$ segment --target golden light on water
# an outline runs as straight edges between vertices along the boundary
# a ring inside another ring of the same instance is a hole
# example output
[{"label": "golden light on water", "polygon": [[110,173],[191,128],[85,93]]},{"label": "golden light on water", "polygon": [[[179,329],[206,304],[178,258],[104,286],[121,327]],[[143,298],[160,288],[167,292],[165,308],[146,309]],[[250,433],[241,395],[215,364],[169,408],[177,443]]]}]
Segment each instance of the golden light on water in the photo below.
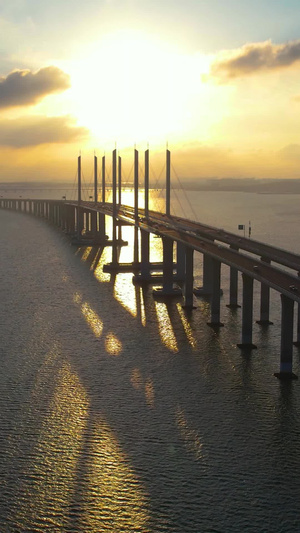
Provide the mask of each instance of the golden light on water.
[{"label": "golden light on water", "polygon": [[148,518],[147,510],[148,498],[145,490],[136,475],[118,441],[116,436],[109,426],[104,418],[99,415],[93,422],[89,443],[89,461],[85,479],[87,489],[83,503],[82,514],[82,531],[91,531],[95,532],[108,531],[115,533],[141,531],[147,531],[146,525]]},{"label": "golden light on water", "polygon": [[79,292],[75,292],[73,296],[73,299],[74,303],[79,304],[81,303],[82,297],[80,293]]},{"label": "golden light on water", "polygon": [[141,390],[143,386],[143,379],[140,370],[137,368],[136,368],[132,370],[130,380],[133,387],[137,390]]},{"label": "golden light on water", "polygon": [[97,314],[90,306],[86,301],[85,303],[83,303],[81,307],[81,311],[86,321],[90,328],[93,332],[96,337],[98,338],[102,335],[103,327],[103,323]]},{"label": "golden light on water", "polygon": [[92,247],[86,247],[84,250],[83,255],[82,253],[81,259],[82,261],[86,261],[88,258],[92,250]]},{"label": "golden light on water", "polygon": [[[33,392],[35,399],[35,405],[39,405],[40,397],[44,396],[45,385],[48,389],[53,384],[53,394],[45,416],[41,417],[41,425],[36,443],[25,463],[22,478],[19,482],[19,489],[23,495],[16,513],[15,521],[22,523],[22,530],[31,531],[32,524],[43,523],[44,518],[51,509],[55,509],[56,523],[57,530],[61,530],[62,524],[59,517],[63,517],[66,509],[72,502],[77,475],[77,465],[82,449],[83,435],[86,428],[89,405],[89,401],[84,388],[68,362],[64,361],[55,376],[53,383],[53,360],[61,356],[59,346],[54,346],[53,350],[49,353],[41,370]],[[34,484],[30,483],[33,475],[35,480]],[[25,484],[29,482],[28,492]],[[49,383],[49,375],[51,375],[51,383]]]},{"label": "golden light on water", "polygon": [[105,342],[105,347],[107,352],[111,355],[116,356],[120,355],[120,354],[122,350],[122,344],[120,340],[118,339],[114,333],[110,332],[106,337]]},{"label": "golden light on water", "polygon": [[119,274],[115,280],[114,289],[114,297],[122,306],[127,311],[134,317],[139,316],[141,324],[145,326],[146,322],[145,308],[142,293],[142,288],[137,286],[133,291],[132,284],[132,273],[127,273],[125,274]]},{"label": "golden light on water", "polygon": [[159,334],[163,344],[172,352],[178,352],[178,347],[174,331],[168,313],[166,304],[162,302],[155,301],[155,308],[157,316],[158,322],[158,328]]},{"label": "golden light on water", "polygon": [[189,343],[192,347],[196,347],[196,340],[193,334],[192,329],[187,319],[180,303],[177,303],[176,305],[178,313],[180,317],[186,336]]}]

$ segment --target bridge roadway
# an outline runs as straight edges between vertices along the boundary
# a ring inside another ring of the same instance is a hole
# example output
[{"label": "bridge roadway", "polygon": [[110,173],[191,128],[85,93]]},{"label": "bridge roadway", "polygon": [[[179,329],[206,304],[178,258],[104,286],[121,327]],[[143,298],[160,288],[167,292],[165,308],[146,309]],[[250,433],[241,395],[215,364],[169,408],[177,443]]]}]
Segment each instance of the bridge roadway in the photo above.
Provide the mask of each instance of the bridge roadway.
[{"label": "bridge roadway", "polygon": [[[122,205],[117,207],[115,214],[118,219],[131,225],[136,225],[143,230],[180,242],[227,265],[244,273],[295,301],[300,303],[300,278],[298,274],[300,270],[300,256],[291,252],[257,241],[248,239],[214,227],[175,216],[168,216],[162,213],[150,211],[146,219],[144,209],[138,209],[138,222],[136,222],[134,208]],[[103,204],[91,202],[82,202],[81,206],[92,211],[98,211],[109,216],[113,216],[113,204],[107,203]],[[298,272],[296,274],[270,264],[270,261]],[[250,254],[257,256],[252,258]],[[71,204],[76,206],[75,202]]]}]

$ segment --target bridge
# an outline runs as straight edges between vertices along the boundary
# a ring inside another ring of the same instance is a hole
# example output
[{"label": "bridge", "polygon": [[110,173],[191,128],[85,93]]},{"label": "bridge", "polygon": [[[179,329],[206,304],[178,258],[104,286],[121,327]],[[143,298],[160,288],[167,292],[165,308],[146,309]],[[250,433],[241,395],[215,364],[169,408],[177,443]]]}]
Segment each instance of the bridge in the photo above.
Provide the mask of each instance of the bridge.
[{"label": "bridge", "polygon": [[[260,284],[260,319],[256,322],[265,326],[271,325],[270,316],[270,289],[277,291],[281,297],[281,335],[279,371],[273,374],[280,379],[298,379],[293,372],[293,345],[300,346],[300,256],[273,246],[228,232],[221,229],[172,215],[170,207],[171,182],[170,178],[171,158],[170,150],[166,150],[166,196],[164,213],[149,209],[149,149],[144,153],[144,206],[139,207],[139,153],[134,149],[134,206],[123,205],[121,201],[122,187],[121,160],[115,149],[112,154],[112,202],[106,202],[106,192],[105,155],[102,159],[101,202],[98,193],[98,160],[94,155],[94,196],[84,202],[81,196],[81,156],[78,157],[78,184],[76,201],[41,199],[37,200],[22,198],[0,198],[0,207],[42,217],[68,234],[75,245],[112,246],[112,261],[103,268],[108,272],[133,271],[133,283],[146,283],[161,286],[153,290],[154,298],[171,298],[182,294],[184,301],[183,307],[189,310],[194,309],[194,294],[198,296],[205,295],[210,297],[210,327],[217,329],[224,326],[220,314],[220,297],[222,293],[220,284],[222,263],[230,267],[229,309],[240,307],[238,300],[238,272],[242,272],[242,321],[241,342],[236,345],[243,351],[257,349],[252,341],[253,319],[253,283],[256,279]],[[132,263],[119,263],[120,247],[127,244],[122,238],[122,228],[125,224],[134,227],[134,242]],[[150,234],[155,234],[162,239],[162,262],[150,262]],[[203,254],[203,287],[194,288],[194,251]],[[112,219],[112,235],[110,239],[106,234],[106,219],[109,215]],[[296,301],[298,309],[296,338],[294,341],[294,307]]]}]

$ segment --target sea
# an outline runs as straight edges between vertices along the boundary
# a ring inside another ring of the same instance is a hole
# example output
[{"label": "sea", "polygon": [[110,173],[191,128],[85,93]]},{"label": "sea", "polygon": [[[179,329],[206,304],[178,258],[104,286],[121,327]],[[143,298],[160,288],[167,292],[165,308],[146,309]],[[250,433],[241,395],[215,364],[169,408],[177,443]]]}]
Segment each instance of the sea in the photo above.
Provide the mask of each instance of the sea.
[{"label": "sea", "polygon": [[[103,274],[103,264],[111,262],[111,248],[79,247],[71,244],[68,236],[40,218],[0,209],[0,339],[0,533],[60,532],[77,533],[296,533],[300,531],[300,381],[281,382],[272,375],[279,369],[280,339],[280,296],[271,290],[271,326],[263,327],[253,323],[253,341],[258,348],[245,355],[237,346],[241,339],[241,309],[229,310],[229,268],[222,265],[221,319],[225,326],[217,330],[209,329],[210,307],[208,298],[193,298],[196,309],[187,313],[182,307],[182,298],[156,302],[152,294],[153,287],[133,285],[131,273]],[[233,192],[173,191],[171,205],[174,213],[244,235],[237,225],[245,225],[245,236],[256,239],[300,254],[300,196]],[[36,190],[29,187],[0,192],[2,196],[59,198],[66,193],[62,190]],[[132,228],[123,227],[123,238],[130,244],[121,248],[120,261],[133,261]],[[202,255],[195,253],[194,285],[202,286]],[[151,260],[161,260],[161,239],[151,237]],[[254,284],[254,320],[259,319],[259,283]],[[300,350],[294,347],[293,371],[300,376]],[[153,208],[163,209],[164,200],[158,192],[152,191]]]}]

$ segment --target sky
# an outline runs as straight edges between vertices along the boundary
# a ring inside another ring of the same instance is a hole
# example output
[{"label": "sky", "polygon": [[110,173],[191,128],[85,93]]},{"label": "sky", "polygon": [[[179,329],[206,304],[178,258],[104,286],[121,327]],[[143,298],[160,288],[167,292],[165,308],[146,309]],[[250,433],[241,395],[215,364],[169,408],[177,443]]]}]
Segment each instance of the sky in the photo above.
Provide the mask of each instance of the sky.
[{"label": "sky", "polygon": [[167,143],[172,153],[172,163],[181,179],[216,177],[300,178],[300,0],[137,0],[34,0],[0,0],[0,181],[73,180],[79,152],[87,170],[92,167],[94,153],[100,157],[105,153],[108,159],[116,145],[123,160],[130,159],[134,146],[142,153],[149,146],[153,164],[160,161]]}]

